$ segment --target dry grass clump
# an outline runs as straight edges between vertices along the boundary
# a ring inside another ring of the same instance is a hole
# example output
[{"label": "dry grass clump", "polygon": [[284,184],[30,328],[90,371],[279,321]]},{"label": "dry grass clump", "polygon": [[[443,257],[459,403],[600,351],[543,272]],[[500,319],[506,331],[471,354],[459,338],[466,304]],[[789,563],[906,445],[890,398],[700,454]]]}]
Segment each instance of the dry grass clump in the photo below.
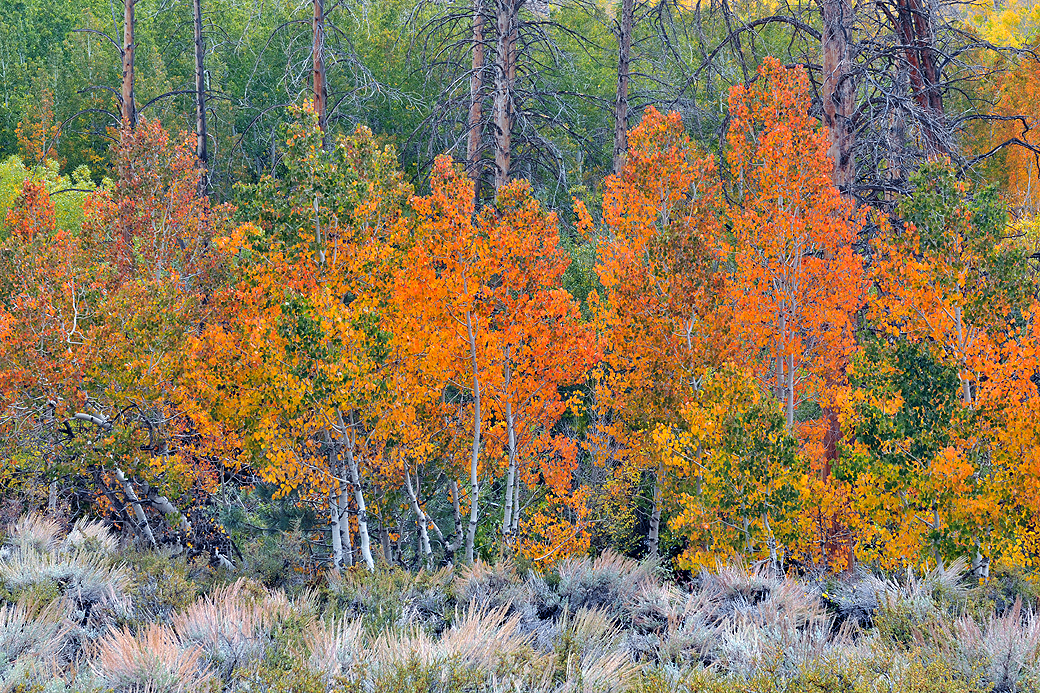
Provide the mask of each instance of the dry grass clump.
[{"label": "dry grass clump", "polygon": [[159,693],[195,693],[210,685],[212,674],[205,665],[200,648],[196,646],[185,646],[172,629],[164,625],[152,624],[136,635],[125,629],[114,629],[95,646],[96,654],[90,666],[102,687],[117,693],[136,693],[140,691]]},{"label": "dry grass clump", "polygon": [[274,640],[277,628],[290,619],[312,622],[316,616],[312,597],[306,593],[292,601],[280,590],[268,591],[259,584],[242,577],[236,582],[201,599],[173,618],[173,627],[182,642],[198,648],[203,660],[228,681],[236,670],[257,665],[264,656]]},{"label": "dry grass clump", "polygon": [[58,601],[42,606],[23,598],[17,603],[0,606],[0,676],[7,677],[12,669],[23,669],[20,665],[40,661],[47,661],[59,664],[66,662],[71,654],[70,640],[71,624],[64,618]]},{"label": "dry grass clump", "polygon": [[8,535],[6,551],[0,558],[0,584],[11,595],[32,594],[34,599],[49,601],[62,596],[70,618],[86,628],[99,632],[127,614],[129,607],[127,592],[130,580],[125,566],[115,563],[111,556],[115,547],[115,540],[103,525],[79,521],[65,538],[59,538],[60,526],[52,520],[31,513],[13,524]]}]

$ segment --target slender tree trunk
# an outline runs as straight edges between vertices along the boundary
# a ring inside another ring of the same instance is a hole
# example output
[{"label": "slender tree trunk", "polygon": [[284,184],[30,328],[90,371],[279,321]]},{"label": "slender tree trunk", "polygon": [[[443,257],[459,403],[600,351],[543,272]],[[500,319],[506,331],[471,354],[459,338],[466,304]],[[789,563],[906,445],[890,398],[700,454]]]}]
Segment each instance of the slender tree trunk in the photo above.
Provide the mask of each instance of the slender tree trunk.
[{"label": "slender tree trunk", "polygon": [[471,312],[467,310],[466,317],[473,381],[474,410],[473,419],[473,440],[471,457],[470,476],[471,497],[470,502],[469,523],[466,540],[465,557],[467,564],[472,564],[474,559],[474,552],[475,536],[478,522],[479,470],[479,458],[481,442],[482,413],[481,408],[481,390],[477,355],[476,336]]},{"label": "slender tree trunk", "polygon": [[325,32],[324,5],[324,0],[312,0],[313,4],[312,36],[313,40],[312,56],[313,60],[313,82],[314,110],[317,115],[319,127],[324,135],[327,125],[326,105],[327,101],[326,74],[324,59]]},{"label": "slender tree trunk", "polygon": [[834,184],[844,193],[848,195],[855,180],[855,166],[854,155],[855,133],[853,119],[856,108],[854,100],[855,90],[852,70],[853,66],[850,45],[854,11],[848,0],[818,0],[823,24],[822,39],[822,59],[823,75],[822,94],[824,123],[828,128],[830,143],[828,154],[834,162],[832,177]]},{"label": "slender tree trunk", "polygon": [[514,417],[510,391],[512,370],[510,360],[510,350],[508,345],[505,350],[505,376],[504,389],[506,421],[508,442],[508,465],[506,481],[505,496],[503,507],[504,511],[502,532],[508,544],[511,534],[517,459],[517,446]]},{"label": "slender tree trunk", "polygon": [[615,139],[613,163],[613,171],[616,175],[621,173],[627,155],[628,145],[627,131],[628,127],[630,66],[634,8],[635,0],[622,0],[621,13],[619,28],[619,51],[617,88],[614,113],[615,121]]},{"label": "slender tree trunk", "polygon": [[659,535],[660,523],[662,512],[662,483],[664,471],[663,464],[659,463],[655,474],[653,494],[653,507],[650,519],[650,523],[648,537],[648,556],[655,557],[659,555]]},{"label": "slender tree trunk", "polygon": [[763,512],[761,516],[763,526],[767,536],[767,544],[770,556],[770,566],[773,575],[779,575],[780,569],[778,557],[776,540],[771,528],[769,520],[769,516],[767,512]]},{"label": "slender tree trunk", "polygon": [[470,78],[470,102],[468,120],[467,163],[474,185],[475,210],[479,201],[482,173],[481,168],[483,129],[482,111],[483,99],[483,75],[485,63],[485,49],[483,41],[484,18],[481,0],[473,0],[473,25],[472,70]]},{"label": "slender tree trunk", "polygon": [[514,537],[518,534],[518,530],[520,518],[520,487],[518,483],[514,483],[513,504],[512,521],[511,532]]},{"label": "slender tree trunk", "polygon": [[513,112],[512,93],[516,67],[516,42],[518,26],[518,10],[522,0],[496,0],[497,58],[496,63],[494,110],[496,151],[495,157],[496,168],[495,185],[496,192],[509,181],[512,154],[511,139],[513,120]]},{"label": "slender tree trunk", "polygon": [[201,170],[200,183],[200,195],[207,195],[209,191],[209,172],[208,137],[206,121],[206,104],[204,60],[205,56],[202,32],[202,19],[201,0],[193,0],[195,56],[196,108],[196,132],[197,138],[196,151]]},{"label": "slender tree trunk", "polygon": [[121,470],[117,468],[113,472],[113,474],[122,487],[125,495],[131,507],[137,522],[138,528],[147,538],[151,546],[158,546],[149,522],[138,497],[133,488],[129,480]]},{"label": "slender tree trunk", "polygon": [[345,565],[349,567],[354,565],[354,555],[350,519],[348,485],[346,481],[346,465],[340,462],[336,470],[340,492],[338,504],[340,513],[340,539],[343,550]]},{"label": "slender tree trunk", "polygon": [[325,433],[326,455],[329,473],[332,480],[329,493],[330,536],[332,547],[332,566],[334,570],[340,569],[343,564],[342,533],[341,531],[342,511],[339,504],[340,494],[340,481],[337,476],[338,465],[336,459],[336,451],[330,434],[326,429]]},{"label": "slender tree trunk", "polygon": [[[341,439],[344,445],[347,463],[351,478],[357,510],[360,549],[362,558],[370,571],[374,569],[374,562],[371,552],[367,513],[360,480],[359,466],[354,453],[356,434],[351,425],[349,432],[341,411],[337,410],[338,421],[341,431]],[[351,424],[353,424],[353,416],[351,415]]]},{"label": "slender tree trunk", "polygon": [[794,369],[794,354],[789,354],[788,359],[786,377],[787,378],[786,389],[787,400],[786,403],[786,423],[788,432],[793,430],[795,411]]},{"label": "slender tree trunk", "polygon": [[134,89],[134,69],[135,43],[134,34],[135,24],[134,9],[136,0],[124,0],[124,31],[122,71],[121,106],[121,119],[123,124],[131,129],[135,128],[137,119]]},{"label": "slender tree trunk", "polygon": [[419,543],[424,559],[425,565],[427,569],[432,569],[433,565],[433,557],[427,527],[429,523],[429,519],[419,504],[418,493],[418,478],[414,487],[409,472],[406,468],[405,472],[406,492],[409,498],[412,509],[415,515],[419,534]]}]

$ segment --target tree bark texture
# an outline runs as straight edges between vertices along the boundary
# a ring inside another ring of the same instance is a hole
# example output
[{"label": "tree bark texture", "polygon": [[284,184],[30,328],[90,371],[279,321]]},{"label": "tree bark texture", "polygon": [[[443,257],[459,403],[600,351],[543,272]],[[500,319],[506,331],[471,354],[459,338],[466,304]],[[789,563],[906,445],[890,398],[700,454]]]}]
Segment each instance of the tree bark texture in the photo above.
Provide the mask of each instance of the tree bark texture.
[{"label": "tree bark texture", "polygon": [[195,59],[196,112],[197,157],[201,169],[201,173],[199,186],[201,195],[207,195],[209,190],[208,159],[208,136],[206,120],[206,93],[204,60],[205,56],[202,32],[202,19],[201,0],[193,0]]},{"label": "tree bark texture", "polygon": [[854,157],[855,131],[853,119],[856,110],[851,47],[851,34],[854,17],[854,10],[847,0],[819,0],[823,25],[821,42],[823,75],[822,94],[824,122],[827,127],[830,140],[829,155],[834,162],[832,179],[836,187],[847,194],[855,180],[856,173]]},{"label": "tree bark texture", "polygon": [[627,136],[629,108],[629,89],[631,50],[634,8],[634,0],[622,0],[619,36],[618,77],[614,114],[615,122],[615,137],[613,161],[613,170],[614,174],[620,174],[627,156],[628,142]]},{"label": "tree bark texture", "polygon": [[135,20],[134,11],[136,0],[124,0],[124,33],[122,63],[121,114],[121,119],[124,126],[128,126],[132,129],[136,127],[136,108],[134,92],[134,61],[135,49],[134,34]]},{"label": "tree bark texture", "polygon": [[312,56],[313,60],[313,84],[314,108],[321,131],[325,133],[327,126],[327,116],[326,112],[327,96],[326,77],[324,57],[325,33],[324,0],[313,0],[312,36],[313,40]]}]

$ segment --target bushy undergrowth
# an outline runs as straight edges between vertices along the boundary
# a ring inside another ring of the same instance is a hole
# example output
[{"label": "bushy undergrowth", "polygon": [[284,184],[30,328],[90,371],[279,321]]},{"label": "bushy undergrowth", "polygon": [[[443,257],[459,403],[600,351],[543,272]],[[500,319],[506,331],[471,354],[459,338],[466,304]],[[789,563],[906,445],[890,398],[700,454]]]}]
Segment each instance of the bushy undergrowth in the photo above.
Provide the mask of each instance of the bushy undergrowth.
[{"label": "bushy undergrowth", "polygon": [[294,578],[275,590],[253,577],[214,572],[167,555],[121,551],[102,525],[81,522],[66,532],[51,520],[29,515],[8,528],[0,559],[0,690],[27,693],[98,691],[298,693],[430,691],[448,693],[688,692],[843,693],[986,691],[1040,691],[1040,622],[1028,583],[1001,577],[984,586],[967,585],[960,563],[921,574],[797,580],[733,565],[702,573],[682,587],[668,580],[660,567],[611,554],[564,560],[548,575],[522,571],[508,561],[414,574],[388,567],[329,575],[307,587]]}]

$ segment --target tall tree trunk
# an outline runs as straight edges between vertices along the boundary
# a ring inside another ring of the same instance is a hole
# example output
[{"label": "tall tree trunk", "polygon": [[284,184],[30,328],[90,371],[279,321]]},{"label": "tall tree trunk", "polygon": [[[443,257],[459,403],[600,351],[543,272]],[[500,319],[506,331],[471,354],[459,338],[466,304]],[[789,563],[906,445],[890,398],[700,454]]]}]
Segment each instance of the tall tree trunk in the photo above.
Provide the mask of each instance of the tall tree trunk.
[{"label": "tall tree trunk", "polygon": [[429,536],[427,527],[429,523],[429,519],[419,503],[418,492],[418,475],[414,487],[409,472],[406,468],[405,472],[406,490],[414,515],[415,513],[419,536],[419,543],[424,559],[426,569],[432,569],[433,565],[433,559]]},{"label": "tall tree trunk", "polygon": [[470,509],[465,551],[465,559],[468,564],[472,564],[474,559],[474,552],[475,536],[478,522],[479,470],[479,459],[481,440],[481,387],[480,383],[475,331],[471,311],[466,311],[466,317],[473,381],[474,410],[473,417],[473,439],[470,472]]},{"label": "tall tree trunk", "polygon": [[342,532],[341,533],[342,510],[339,504],[340,496],[340,480],[335,477],[338,467],[336,451],[330,434],[327,429],[325,433],[326,455],[329,473],[333,481],[330,485],[329,496],[330,534],[332,548],[332,567],[335,571],[342,567],[343,563]]},{"label": "tall tree trunk", "polygon": [[346,478],[346,466],[341,460],[336,469],[340,494],[338,503],[340,514],[340,539],[344,557],[344,564],[349,567],[354,565],[354,555],[350,519],[348,485]]},{"label": "tall tree trunk", "polygon": [[854,100],[855,88],[852,71],[853,67],[850,45],[854,11],[848,0],[818,0],[823,24],[822,39],[822,59],[823,75],[822,94],[824,122],[827,127],[830,141],[829,155],[834,162],[832,177],[834,184],[844,193],[849,194],[856,175],[854,156],[855,133],[853,119],[856,107]]},{"label": "tall tree trunk", "polygon": [[512,154],[511,141],[513,122],[513,87],[516,69],[516,43],[519,19],[518,12],[523,0],[496,0],[496,20],[497,46],[494,107],[495,133],[495,162],[496,166],[495,187],[496,192],[509,181]]},{"label": "tall tree trunk", "polygon": [[922,125],[926,142],[934,153],[949,153],[945,135],[945,121],[940,68],[936,58],[934,20],[933,12],[924,0],[895,0],[896,11],[894,16],[885,4],[880,5],[894,26],[906,59],[908,81],[915,100],[922,112]]},{"label": "tall tree trunk", "polygon": [[370,571],[374,569],[374,562],[371,552],[367,513],[360,480],[359,466],[355,455],[356,433],[353,428],[353,414],[350,418],[350,428],[346,425],[341,411],[337,410],[338,423],[341,431],[341,440],[344,445],[346,456],[346,460],[351,479],[357,511],[360,551],[363,560]]},{"label": "tall tree trunk", "polygon": [[788,357],[786,377],[786,393],[787,397],[786,404],[786,425],[788,431],[792,431],[794,422],[795,412],[794,367],[794,354],[790,354]]},{"label": "tall tree trunk", "polygon": [[205,91],[204,46],[202,32],[202,19],[201,0],[193,0],[195,60],[196,104],[196,114],[197,156],[201,169],[200,184],[200,195],[207,195],[209,191],[208,154],[208,137],[206,121],[206,96]]},{"label": "tall tree trunk", "polygon": [[614,113],[615,121],[615,138],[613,164],[613,170],[614,174],[620,174],[627,155],[628,143],[627,130],[628,126],[630,65],[634,7],[634,0],[622,0],[619,38],[618,79]]},{"label": "tall tree trunk", "polygon": [[468,119],[467,165],[474,184],[474,192],[475,210],[479,199],[482,174],[481,168],[483,129],[482,113],[483,97],[483,75],[485,63],[485,49],[483,41],[484,18],[481,0],[474,0],[473,7],[472,71],[470,78],[470,101]]},{"label": "tall tree trunk", "polygon": [[313,84],[314,110],[317,115],[319,127],[324,135],[327,125],[326,105],[327,99],[326,76],[324,58],[325,30],[324,21],[324,0],[313,0],[312,36],[313,40],[312,56],[313,60]]},{"label": "tall tree trunk", "polygon": [[512,528],[512,521],[517,462],[517,444],[514,415],[511,398],[510,388],[512,371],[510,361],[509,347],[507,346],[505,352],[505,378],[504,389],[508,446],[508,467],[506,480],[505,497],[503,505],[504,510],[502,532],[507,543],[511,540]]},{"label": "tall tree trunk", "polygon": [[122,62],[121,115],[122,124],[132,129],[136,127],[137,117],[134,90],[134,63],[135,47],[134,34],[135,24],[134,9],[136,0],[124,0],[124,34]]}]

